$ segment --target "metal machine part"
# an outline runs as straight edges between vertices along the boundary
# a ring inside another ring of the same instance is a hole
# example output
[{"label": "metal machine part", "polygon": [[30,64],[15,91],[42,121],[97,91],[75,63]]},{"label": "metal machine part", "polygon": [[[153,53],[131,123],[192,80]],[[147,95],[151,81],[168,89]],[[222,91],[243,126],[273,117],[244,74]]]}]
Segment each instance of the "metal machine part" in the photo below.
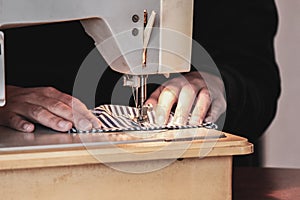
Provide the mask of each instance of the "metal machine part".
[{"label": "metal machine part", "polygon": [[147,75],[141,75],[140,78],[141,83],[140,84],[141,91],[140,91],[138,107],[140,112],[139,113],[138,121],[143,122],[145,119],[146,121],[147,111],[147,107],[144,106],[145,100],[146,102],[147,92]]},{"label": "metal machine part", "polygon": [[[41,2],[37,0],[0,0],[0,29],[70,21],[76,20],[80,20],[87,33],[94,39],[97,48],[111,68],[116,71],[125,74],[139,76],[141,81],[140,85],[145,87],[141,90],[146,91],[145,76],[152,74],[165,74],[182,72],[186,72],[190,70],[191,51],[192,41],[193,7],[193,0],[114,0],[87,0],[83,1],[79,0],[49,0]],[[4,73],[0,73],[0,99],[2,103],[0,105],[4,105]],[[1,62],[0,71],[4,72],[3,47],[3,35],[1,35]],[[143,101],[146,97],[144,92],[142,92],[140,103],[140,107],[143,108]],[[149,20],[147,11],[152,11]]]},{"label": "metal machine part", "polygon": [[148,107],[143,104],[145,103],[147,96],[147,80],[148,76],[146,75],[124,75],[123,78],[123,86],[128,86],[132,88],[132,91],[135,103],[136,109],[137,107],[140,111],[140,115],[138,119],[138,121],[142,121],[146,120],[147,112]]},{"label": "metal machine part", "polygon": [[40,150],[61,149],[68,150],[66,149],[84,148],[84,149],[88,148],[110,146],[121,144],[148,143],[159,142],[174,142],[191,141],[209,139],[217,139],[226,137],[224,133],[215,130],[196,128],[198,129],[185,129],[165,131],[161,131],[157,132],[151,136],[145,132],[141,131],[113,132],[105,132],[108,134],[103,134],[104,132],[99,132],[95,131],[91,132],[79,132],[61,133],[50,130],[43,127],[37,126],[37,131],[34,133],[24,133],[13,130],[6,127],[0,127],[1,134],[0,137],[1,141],[0,148],[0,154],[7,153],[14,151],[21,152]]},{"label": "metal machine part", "polygon": [[4,60],[4,36],[3,32],[0,31],[0,106],[4,106],[5,104],[5,77]]}]

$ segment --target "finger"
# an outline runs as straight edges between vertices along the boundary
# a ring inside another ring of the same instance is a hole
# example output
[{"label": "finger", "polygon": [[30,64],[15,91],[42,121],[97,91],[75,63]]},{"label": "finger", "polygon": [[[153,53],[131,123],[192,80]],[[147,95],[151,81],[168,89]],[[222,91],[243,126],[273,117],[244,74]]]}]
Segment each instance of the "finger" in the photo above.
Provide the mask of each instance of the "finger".
[{"label": "finger", "polygon": [[[28,102],[33,104],[42,105],[45,107],[44,105],[47,104],[45,103],[42,102],[47,101],[47,103],[51,103],[46,99],[50,99],[54,100],[59,101],[65,104],[71,108],[76,111],[76,110],[83,111],[81,110],[87,111],[87,109],[85,105],[78,100],[75,98],[69,95],[59,91],[56,89],[52,87],[43,87],[39,88],[28,88],[28,89],[27,93],[31,93],[25,97],[27,101]],[[75,101],[75,105],[73,105],[74,103]]]},{"label": "finger", "polygon": [[75,125],[76,126],[77,126],[82,130],[86,130],[89,128],[87,127],[95,128],[99,128],[101,127],[101,123],[99,119],[89,110],[87,108],[81,101],[75,98],[73,98],[72,103],[72,107],[74,110],[74,114],[73,114]]},{"label": "finger", "polygon": [[189,124],[193,125],[197,125],[202,124],[204,119],[206,116],[209,109],[211,105],[211,100],[209,92],[207,88],[206,87],[201,89],[198,95],[195,106],[193,110],[192,115],[190,119]]},{"label": "finger", "polygon": [[86,118],[86,117],[79,114],[75,114],[74,117],[74,125],[76,129],[83,131],[88,131],[92,129],[93,128],[93,124],[91,123],[89,119]]},{"label": "finger", "polygon": [[4,121],[2,125],[7,126],[16,130],[23,132],[33,132],[35,127],[33,126],[35,125],[31,123],[20,116],[14,113],[9,113],[7,117],[5,121]]},{"label": "finger", "polygon": [[176,101],[177,103],[178,95],[180,90],[179,87],[177,87],[173,85],[167,85],[162,91],[159,97],[158,101],[155,112],[156,110],[157,123],[161,125],[166,124],[170,114],[172,107],[173,106]]},{"label": "finger", "polygon": [[174,118],[172,122],[173,124],[178,125],[185,125],[188,120],[189,114],[190,112],[196,97],[197,92],[198,94],[198,89],[192,85],[191,84],[187,84],[181,89],[178,100],[177,105],[175,112]]},{"label": "finger", "polygon": [[[77,99],[72,99],[73,103],[73,107],[71,107],[59,100],[47,97],[45,97],[41,96],[36,99],[40,99],[43,103],[34,102],[44,107],[53,114],[63,118],[69,121],[73,122],[74,126],[78,129],[86,131],[91,129],[94,128],[100,128],[101,126],[100,120],[93,115],[91,111],[86,108],[86,106]],[[78,109],[72,109],[76,107]]]},{"label": "finger", "polygon": [[146,101],[145,104],[150,104],[155,108],[158,102],[159,97],[164,87],[165,86],[159,86],[150,96]]},{"label": "finger", "polygon": [[24,95],[23,100],[28,103],[35,105],[41,106],[46,109],[50,112],[69,121],[72,121],[73,119],[73,112],[71,107],[59,100],[41,95],[33,94],[29,94],[31,95]]},{"label": "finger", "polygon": [[99,119],[87,108],[85,104],[84,104],[78,99],[54,89],[55,91],[52,93],[56,94],[52,97],[58,98],[63,102],[72,108],[73,112],[73,119],[75,127],[80,129],[81,130],[89,130],[93,128],[99,128],[101,127],[101,123]]},{"label": "finger", "polygon": [[60,117],[53,114],[43,107],[41,106],[28,103],[25,104],[27,105],[16,105],[16,106],[15,110],[21,115],[33,121],[58,131],[66,132],[72,128],[72,122],[66,120]]},{"label": "finger", "polygon": [[[54,88],[50,87],[41,88],[42,95],[36,95],[36,98],[29,99],[34,102],[34,104],[40,105],[44,107],[54,114],[58,116],[73,122],[76,128],[77,127],[85,130],[89,127],[94,128],[100,128],[101,124],[100,120],[89,110],[87,108],[81,101],[67,94],[61,92]],[[31,100],[33,99],[38,99],[38,101]]]},{"label": "finger", "polygon": [[44,96],[59,100],[60,101],[64,103],[70,107],[75,111],[77,111],[84,115],[85,114],[90,112],[84,104],[78,99],[67,94],[61,92],[54,88],[50,87],[45,87],[47,88],[43,88],[42,91]]},{"label": "finger", "polygon": [[226,111],[226,103],[225,99],[221,98],[223,99],[217,99],[212,102],[209,112],[208,112],[206,117],[204,121],[207,122],[216,122],[221,115]]}]

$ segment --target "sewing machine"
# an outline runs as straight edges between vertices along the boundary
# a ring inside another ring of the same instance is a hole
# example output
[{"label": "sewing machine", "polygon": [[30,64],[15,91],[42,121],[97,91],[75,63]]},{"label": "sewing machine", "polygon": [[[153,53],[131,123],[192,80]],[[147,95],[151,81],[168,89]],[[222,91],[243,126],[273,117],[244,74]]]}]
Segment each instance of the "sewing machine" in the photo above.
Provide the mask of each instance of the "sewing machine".
[{"label": "sewing machine", "polygon": [[[113,70],[125,74],[124,79],[124,85],[140,89],[140,94],[136,93],[137,104],[140,109],[140,118],[142,119],[145,114],[144,102],[146,98],[146,90],[147,76],[151,74],[164,74],[186,72],[190,70],[191,48],[192,43],[193,5],[193,0],[153,0],[149,1],[145,0],[89,0],[85,1],[77,0],[51,0],[42,2],[37,0],[1,0],[0,21],[0,29],[5,28],[27,26],[76,20],[80,19],[83,26],[88,34],[93,38],[98,49],[106,61]],[[0,105],[4,105],[5,101],[4,78],[4,35],[0,34],[1,55],[0,62],[1,77],[0,78]]]},{"label": "sewing machine", "polygon": [[[248,143],[247,139],[217,131],[202,128],[178,130],[173,130],[151,134],[138,132],[130,133],[108,133],[71,134],[57,133],[41,128],[32,133],[22,133],[0,126],[0,186],[4,191],[1,196],[8,199],[40,199],[53,197],[53,199],[81,199],[85,198],[122,199],[195,199],[201,198],[206,199],[231,199],[231,180],[232,156],[253,153],[253,145]],[[193,0],[36,0],[0,0],[0,29],[5,28],[27,26],[76,20],[80,20],[87,33],[93,38],[99,51],[112,69],[125,75],[124,85],[140,89],[138,106],[140,110],[140,121],[145,116],[144,103],[146,96],[147,75],[188,72],[190,67],[192,39],[193,9]],[[4,35],[0,33],[0,106],[5,105],[4,58]],[[144,170],[135,175],[140,167]],[[31,180],[28,184],[20,180]],[[119,169],[127,169],[132,173],[123,173],[128,171]]]}]

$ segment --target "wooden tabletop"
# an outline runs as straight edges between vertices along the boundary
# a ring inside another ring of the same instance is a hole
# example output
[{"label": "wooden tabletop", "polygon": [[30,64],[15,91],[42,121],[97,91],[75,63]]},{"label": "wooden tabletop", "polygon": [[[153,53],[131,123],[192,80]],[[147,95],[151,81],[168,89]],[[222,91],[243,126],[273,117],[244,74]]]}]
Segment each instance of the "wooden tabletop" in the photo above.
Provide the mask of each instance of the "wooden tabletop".
[{"label": "wooden tabletop", "polygon": [[269,168],[243,167],[236,167],[233,171],[233,200],[295,200],[300,199],[300,169],[291,169]]},{"label": "wooden tabletop", "polygon": [[78,134],[58,133],[42,128],[32,133],[22,133],[4,127],[0,127],[0,170],[30,168],[64,166],[86,164],[93,164],[101,162],[108,163],[165,159],[226,156],[249,154],[253,152],[253,144],[249,143],[247,139],[215,130],[202,128],[194,129],[184,129],[155,132],[121,132],[86,134]]}]

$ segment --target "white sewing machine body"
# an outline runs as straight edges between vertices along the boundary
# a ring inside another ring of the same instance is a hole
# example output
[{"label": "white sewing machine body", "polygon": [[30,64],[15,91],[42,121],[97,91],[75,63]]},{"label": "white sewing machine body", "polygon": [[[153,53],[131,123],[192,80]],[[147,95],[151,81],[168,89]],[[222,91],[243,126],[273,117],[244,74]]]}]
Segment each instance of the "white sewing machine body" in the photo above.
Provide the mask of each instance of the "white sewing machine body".
[{"label": "white sewing machine body", "polygon": [[[177,72],[186,72],[190,70],[191,49],[192,43],[193,5],[193,0],[95,0],[49,0],[45,1],[35,0],[0,0],[0,29],[6,28],[17,27],[77,20],[81,20],[83,26],[88,34],[93,38],[98,49],[112,69],[124,74],[136,75],[165,74]],[[4,38],[1,34],[1,54],[0,101],[3,106],[5,102],[4,81],[4,53],[3,42]],[[152,18],[153,22],[153,29],[152,24],[145,29],[144,10],[150,13],[153,11],[157,14]],[[147,65],[143,64],[143,54],[146,47],[147,49],[146,53],[147,61]]]}]

